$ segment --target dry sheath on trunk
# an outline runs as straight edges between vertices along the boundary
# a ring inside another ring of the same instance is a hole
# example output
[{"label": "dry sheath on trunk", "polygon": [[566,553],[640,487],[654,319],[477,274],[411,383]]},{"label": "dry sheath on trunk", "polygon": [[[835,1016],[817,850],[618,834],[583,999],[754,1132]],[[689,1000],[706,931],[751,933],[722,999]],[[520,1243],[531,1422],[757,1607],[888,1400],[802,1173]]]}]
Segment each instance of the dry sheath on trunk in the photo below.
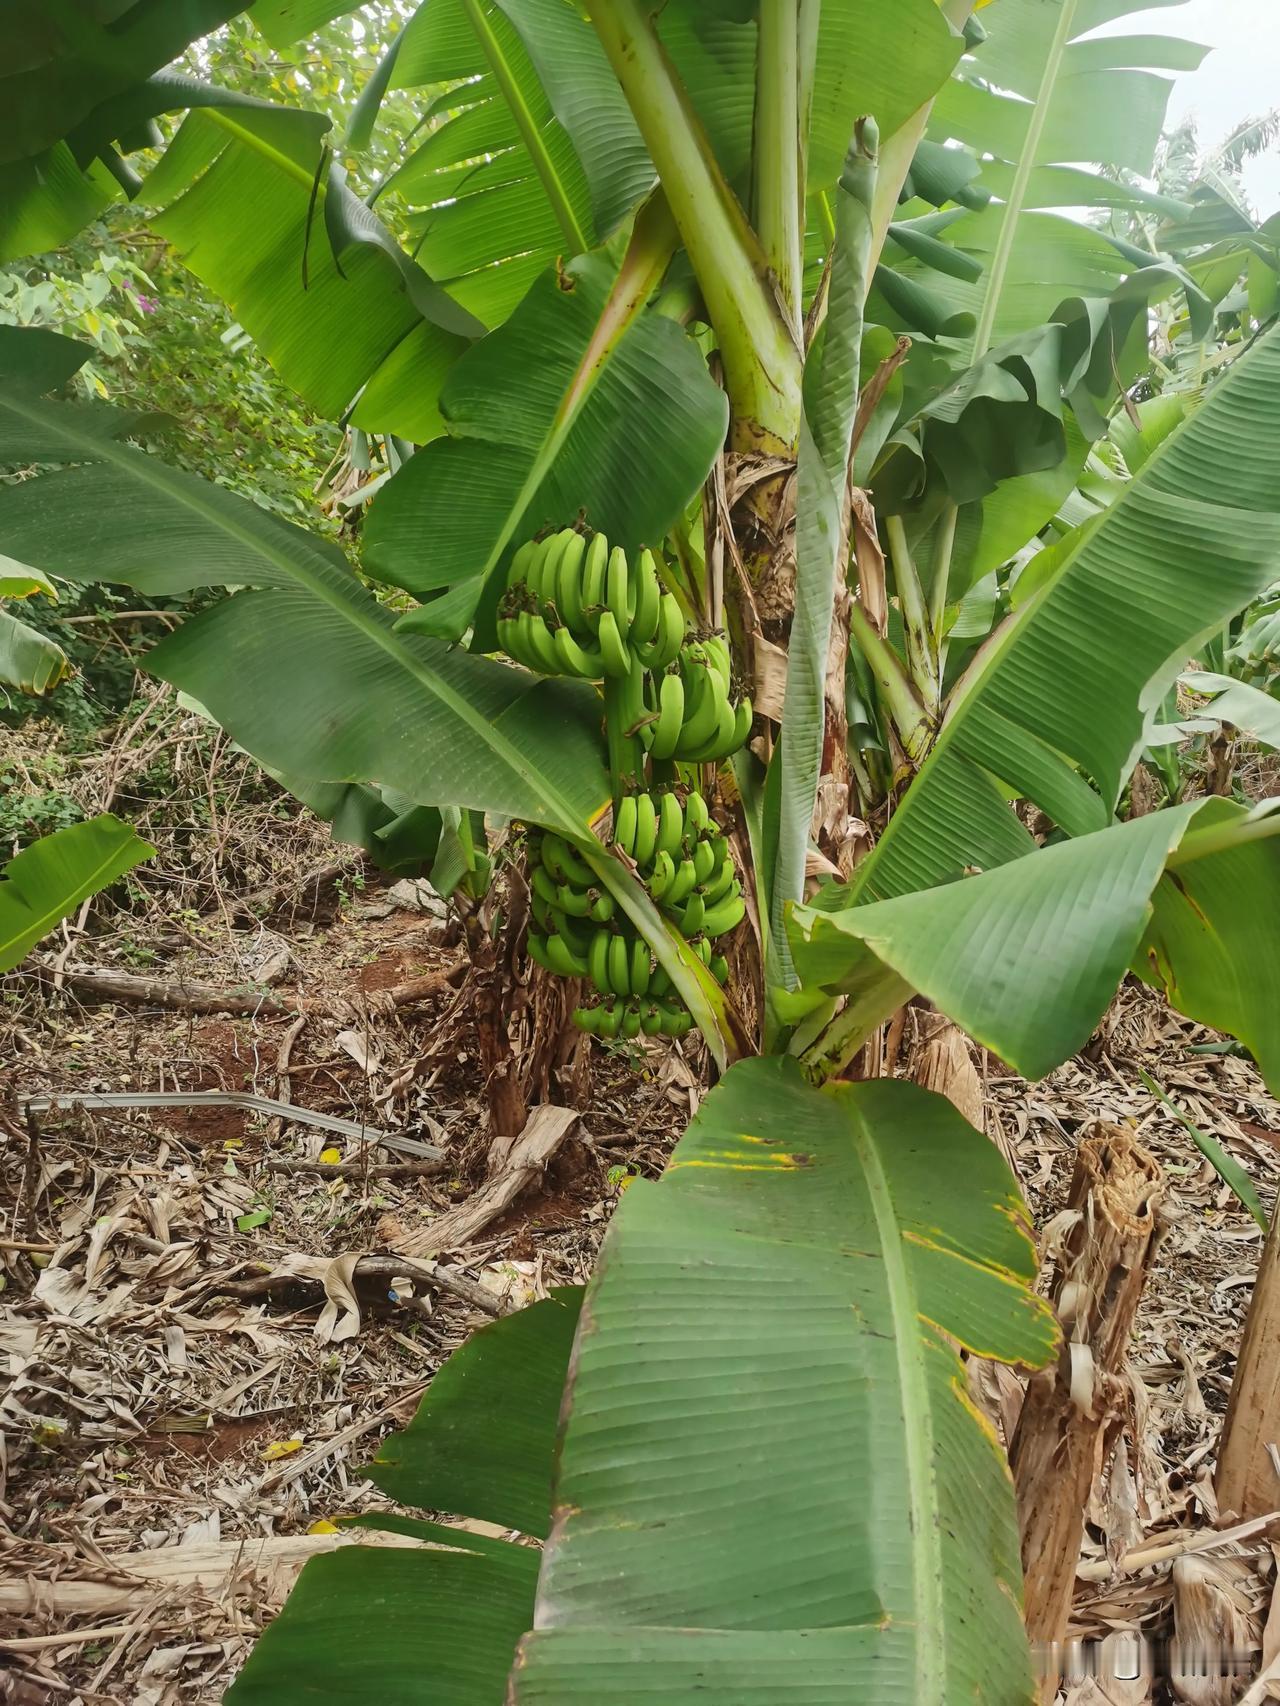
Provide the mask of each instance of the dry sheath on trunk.
[{"label": "dry sheath on trunk", "polygon": [[1266,1514],[1280,1507],[1280,1473],[1273,1455],[1280,1446],[1280,1215],[1276,1213],[1261,1258],[1233,1382],[1223,1431],[1216,1482],[1220,1516],[1224,1521],[1241,1520]]},{"label": "dry sheath on trunk", "polygon": [[1065,1637],[1087,1501],[1095,1476],[1104,1466],[1123,1419],[1125,1400],[1124,1368],[1131,1329],[1156,1234],[1156,1209],[1163,1179],[1156,1161],[1127,1131],[1097,1124],[1082,1142],[1068,1200],[1069,1221],[1056,1262],[1051,1298],[1064,1328],[1064,1345],[1057,1364],[1031,1378],[1009,1455],[1019,1504],[1027,1630],[1033,1640],[1055,1642]]}]

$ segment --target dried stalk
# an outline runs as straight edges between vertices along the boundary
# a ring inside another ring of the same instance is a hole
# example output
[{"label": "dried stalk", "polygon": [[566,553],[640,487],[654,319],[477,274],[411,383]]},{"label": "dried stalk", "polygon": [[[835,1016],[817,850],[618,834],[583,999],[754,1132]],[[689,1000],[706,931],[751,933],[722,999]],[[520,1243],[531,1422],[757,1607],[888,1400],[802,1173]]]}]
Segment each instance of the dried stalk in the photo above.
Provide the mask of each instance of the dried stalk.
[{"label": "dried stalk", "polygon": [[1280,1442],[1280,1213],[1274,1218],[1263,1250],[1244,1331],[1222,1435],[1216,1482],[1219,1509],[1223,1518],[1250,1519],[1274,1508],[1280,1501],[1280,1481],[1273,1455]]}]

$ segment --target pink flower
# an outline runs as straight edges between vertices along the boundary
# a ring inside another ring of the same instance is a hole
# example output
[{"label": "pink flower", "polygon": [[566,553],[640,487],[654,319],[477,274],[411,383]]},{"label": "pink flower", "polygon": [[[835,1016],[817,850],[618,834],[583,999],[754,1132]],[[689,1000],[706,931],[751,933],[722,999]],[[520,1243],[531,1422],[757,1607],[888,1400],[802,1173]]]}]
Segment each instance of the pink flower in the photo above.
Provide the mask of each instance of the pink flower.
[{"label": "pink flower", "polygon": [[143,314],[150,314],[155,312],[158,305],[157,300],[142,293],[136,291],[134,298],[138,308]]}]

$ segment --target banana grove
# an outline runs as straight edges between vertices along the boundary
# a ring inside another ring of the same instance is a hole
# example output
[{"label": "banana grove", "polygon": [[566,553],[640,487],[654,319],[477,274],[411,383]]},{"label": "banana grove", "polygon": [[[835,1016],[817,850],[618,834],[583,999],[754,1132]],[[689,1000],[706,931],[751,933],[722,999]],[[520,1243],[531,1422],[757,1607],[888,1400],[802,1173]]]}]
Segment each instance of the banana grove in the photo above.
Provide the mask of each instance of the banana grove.
[{"label": "banana grove", "polygon": [[[410,823],[482,884],[486,826],[520,825],[504,880],[528,890],[526,953],[568,989],[575,1025],[598,1038],[703,1034],[718,1078],[662,1177],[625,1193],[591,1281],[480,1332],[436,1378],[413,1426],[384,1445],[369,1473],[398,1501],[540,1539],[540,1548],[414,1515],[361,1519],[426,1541],[416,1550],[349,1549],[313,1562],[228,1697],[231,1702],[445,1701],[454,1706],[1030,1704],[1038,1697],[1021,1617],[1019,1543],[1007,1461],[965,1392],[968,1353],[1036,1369],[1060,1354],[1017,1185],[993,1146],[944,1100],[902,1080],[860,1077],[862,1053],[904,1003],[922,998],[1029,1079],[1073,1055],[1131,972],[1184,1013],[1237,1036],[1280,1084],[1280,814],[1217,796],[1130,816],[1125,793],[1176,677],[1280,576],[1280,353],[1275,236],[1207,187],[1179,200],[1148,187],[1170,80],[1203,52],[1175,34],[1094,34],[1137,7],[1114,0],[427,0],[403,20],[347,127],[165,67],[238,9],[222,0],[161,11],[138,0],[104,22],[21,3],[4,23],[9,111],[0,176],[0,248],[13,257],[50,249],[122,196],[216,293],[285,379],[377,464],[358,556],[166,463],[153,419],[59,395],[89,352],[50,333],[0,335],[0,456],[32,476],[0,486],[0,549],[34,578],[120,581],[145,593],[227,588],[147,657],[305,801],[359,798],[379,833]],[[1216,358],[1195,408],[1161,409],[1148,340],[1157,322]],[[362,167],[389,91],[415,103],[419,123],[374,182]],[[249,15],[276,46],[352,7],[259,0]]]}]

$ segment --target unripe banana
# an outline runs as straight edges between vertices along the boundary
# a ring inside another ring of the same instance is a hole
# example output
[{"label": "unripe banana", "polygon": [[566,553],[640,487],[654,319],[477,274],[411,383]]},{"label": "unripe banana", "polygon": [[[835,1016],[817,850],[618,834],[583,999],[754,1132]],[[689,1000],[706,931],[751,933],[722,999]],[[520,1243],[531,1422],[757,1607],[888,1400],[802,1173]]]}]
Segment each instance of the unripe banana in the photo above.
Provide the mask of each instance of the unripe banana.
[{"label": "unripe banana", "polygon": [[652,797],[647,792],[636,796],[637,824],[635,843],[635,857],[637,865],[643,870],[653,859],[657,843],[658,819]]},{"label": "unripe banana", "polygon": [[597,1034],[601,1009],[597,1006],[580,1006],[572,1013],[572,1020],[576,1027],[588,1035]]},{"label": "unripe banana", "polygon": [[594,883],[596,877],[588,865],[564,838],[553,832],[547,832],[543,838],[541,849],[541,862],[559,882],[568,882],[579,888],[590,888]]},{"label": "unripe banana", "polygon": [[[684,751],[683,745],[677,749],[677,756],[688,762],[698,763],[711,761],[718,762],[728,757],[736,748],[734,743],[735,713],[731,703],[726,696],[718,700],[716,729],[706,744],[700,749]],[[718,695],[723,692],[717,676],[714,691]]]},{"label": "unripe banana", "polygon": [[733,733],[733,746],[730,751],[736,751],[746,743],[750,734],[754,714],[751,700],[744,696],[736,709]]},{"label": "unripe banana", "polygon": [[571,917],[554,907],[550,912],[552,930],[562,936],[576,957],[585,961],[590,939],[590,931],[585,920]]},{"label": "unripe banana", "polygon": [[661,591],[653,553],[646,549],[639,554],[633,578],[634,613],[631,623],[629,638],[632,643],[651,643],[657,634],[660,613]]},{"label": "unripe banana", "polygon": [[562,936],[555,934],[546,938],[546,954],[552,970],[559,975],[566,977],[584,977],[589,974],[586,959],[575,954]]},{"label": "unripe banana", "polygon": [[685,802],[684,815],[685,836],[691,841],[695,841],[704,834],[710,823],[710,815],[704,796],[696,789],[691,789]]},{"label": "unripe banana", "polygon": [[704,965],[709,967],[712,954],[711,941],[704,935],[692,941],[691,945]]},{"label": "unripe banana", "polygon": [[736,869],[731,856],[726,854],[714,874],[701,885],[708,908],[715,906],[728,892],[735,879]]},{"label": "unripe banana", "polygon": [[581,630],[583,617],[582,579],[587,542],[582,535],[574,531],[565,542],[559,554],[556,566],[555,601],[562,621],[571,628]]},{"label": "unripe banana", "polygon": [[649,988],[651,971],[651,958],[648,944],[643,937],[636,937],[631,946],[629,968],[629,982],[631,993],[638,996],[644,995]]},{"label": "unripe banana", "polygon": [[531,893],[531,910],[534,920],[544,933],[549,933],[555,926],[554,922],[556,917],[555,909],[534,889]]},{"label": "unripe banana", "polygon": [[626,677],[630,672],[633,662],[612,608],[606,608],[600,615],[598,630],[598,640],[605,674],[614,677]]},{"label": "unripe banana", "polygon": [[690,894],[696,882],[696,873],[691,859],[685,858],[678,864],[675,877],[663,898],[663,905],[669,909],[679,906]]},{"label": "unripe banana", "polygon": [[665,851],[675,858],[683,837],[683,814],[679,801],[674,792],[668,791],[661,796],[658,821],[657,846],[658,851]]},{"label": "unripe banana", "polygon": [[596,533],[587,548],[582,569],[582,594],[581,599],[584,620],[589,628],[594,629],[598,623],[599,609],[603,605],[605,584],[609,553],[608,541],[602,533]]},{"label": "unripe banana", "polygon": [[674,595],[664,592],[660,597],[657,634],[650,643],[637,646],[638,656],[646,668],[655,671],[664,669],[677,657],[684,638],[685,627],[683,614]]},{"label": "unripe banana", "polygon": [[617,993],[624,995],[630,993],[630,958],[628,940],[620,934],[611,937],[608,950],[608,963],[609,987]]},{"label": "unripe banana", "polygon": [[621,1021],[621,1035],[628,1040],[632,1040],[639,1035],[641,1027],[641,1017],[639,1008],[633,1003],[628,1003],[623,1010]]},{"label": "unripe banana", "polygon": [[559,906],[559,889],[550,874],[540,862],[530,866],[530,880],[533,890],[550,906],[555,907]]},{"label": "unripe banana", "polygon": [[547,950],[547,939],[536,932],[530,930],[527,935],[527,946],[530,957],[541,967],[549,972],[554,970],[549,958]]},{"label": "unripe banana", "polygon": [[525,572],[524,581],[530,593],[536,598],[542,596],[547,566],[556,549],[560,534],[552,534],[537,542]]},{"label": "unripe banana", "polygon": [[732,680],[732,660],[727,643],[722,635],[712,635],[704,643],[707,660],[720,674],[727,693],[731,690]]},{"label": "unripe banana", "polygon": [[599,647],[584,648],[575,638],[566,624],[552,631],[552,640],[560,673],[591,681],[602,679],[604,672],[603,657]]},{"label": "unripe banana", "polygon": [[596,923],[604,923],[613,918],[615,910],[615,903],[612,896],[604,891],[600,891],[592,901],[588,916]]},{"label": "unripe banana", "polygon": [[555,892],[555,905],[562,911],[572,917],[583,918],[587,917],[596,898],[596,891],[592,889],[581,889],[567,882],[560,885]]},{"label": "unripe banana", "polygon": [[654,899],[662,901],[676,876],[676,866],[670,854],[664,851],[655,856],[652,873],[647,884]]},{"label": "unripe banana", "polygon": [[508,588],[512,588],[524,582],[529,566],[536,554],[538,547],[535,541],[529,540],[518,547],[512,557],[508,572],[507,581]]},{"label": "unripe banana", "polygon": [[597,1010],[601,1016],[598,1022],[596,1034],[607,1041],[617,1037],[622,1019],[622,1006],[617,1000],[604,1002]]},{"label": "unripe banana", "polygon": [[544,675],[555,675],[561,672],[550,632],[545,622],[541,617],[525,610],[517,619],[517,636],[521,646],[532,661],[532,667]]},{"label": "unripe banana", "polygon": [[680,737],[686,710],[686,699],[683,681],[679,673],[673,671],[662,675],[658,690],[658,718],[652,729],[650,752],[655,760],[663,761],[673,757]]},{"label": "unripe banana", "polygon": [[723,986],[727,983],[729,974],[729,966],[727,958],[721,954],[713,954],[707,968],[717,983]]},{"label": "unripe banana", "polygon": [[628,856],[634,856],[637,833],[638,805],[637,796],[627,795],[620,800],[615,817],[613,840]]},{"label": "unripe banana", "polygon": [[661,1027],[663,1034],[673,1038],[683,1037],[692,1026],[692,1018],[687,1009],[672,1002],[662,1004],[662,1020]]},{"label": "unripe banana", "polygon": [[661,1012],[656,1003],[651,1002],[644,1005],[641,1010],[641,1028],[645,1036],[652,1036],[658,1034],[661,1029]]},{"label": "unripe banana", "polygon": [[704,898],[696,890],[689,897],[680,915],[679,921],[682,934],[691,939],[702,930],[706,913]]},{"label": "unripe banana", "polygon": [[625,642],[628,638],[635,605],[631,582],[632,578],[627,556],[621,548],[615,546],[610,554],[606,582],[606,603],[616,622],[620,638]]},{"label": "unripe banana", "polygon": [[648,992],[651,998],[658,998],[670,995],[674,989],[670,977],[661,966],[656,966],[651,974]]},{"label": "unripe banana", "polygon": [[718,937],[734,929],[745,915],[746,909],[745,901],[740,893],[731,893],[715,907],[707,910],[703,923],[703,928],[708,937]]},{"label": "unripe banana", "polygon": [[633,662],[632,667],[624,681],[617,700],[622,732],[628,736],[639,734],[647,747],[651,736],[652,715],[646,703],[644,690],[645,673],[638,663]]},{"label": "unripe banana", "polygon": [[692,712],[687,715],[676,748],[676,757],[691,759],[719,737],[722,729],[728,737],[732,734],[734,713],[718,673],[705,663],[690,666],[699,672],[698,696]]},{"label": "unripe banana", "polygon": [[607,996],[611,991],[608,962],[611,933],[604,929],[598,929],[592,937],[589,945],[587,957],[590,977],[598,990]]},{"label": "unripe banana", "polygon": [[523,632],[523,622],[528,613],[519,612],[504,622],[505,633],[503,640],[504,648],[513,659],[529,670],[537,670],[538,664],[532,653],[525,644]]},{"label": "unripe banana", "polygon": [[696,877],[698,884],[704,884],[717,868],[716,852],[713,843],[704,839],[696,841],[691,854],[695,868]]}]

